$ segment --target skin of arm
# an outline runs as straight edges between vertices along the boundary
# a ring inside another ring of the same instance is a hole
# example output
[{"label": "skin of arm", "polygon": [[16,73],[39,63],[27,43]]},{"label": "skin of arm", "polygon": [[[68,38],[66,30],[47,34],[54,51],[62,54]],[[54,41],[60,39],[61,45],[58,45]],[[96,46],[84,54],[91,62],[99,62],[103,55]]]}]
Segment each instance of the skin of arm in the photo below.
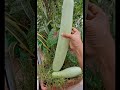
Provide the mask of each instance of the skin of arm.
[{"label": "skin of arm", "polygon": [[71,41],[69,43],[71,51],[72,51],[76,54],[78,61],[79,64],[82,69],[83,69],[83,44],[81,38],[80,32],[75,28],[73,26],[71,34],[67,34],[63,33],[62,36],[69,39]]},{"label": "skin of arm", "polygon": [[98,7],[94,4],[93,3],[89,3],[88,8],[88,13],[85,24],[85,43],[86,41],[85,46],[85,51],[86,49],[85,54],[86,52],[88,56],[89,55],[93,58],[97,57],[96,59],[96,63],[98,67],[100,70],[101,74],[104,84],[106,90],[115,90],[115,44],[110,32],[109,20],[105,13]]},{"label": "skin of arm", "polygon": [[109,36],[109,38],[106,42],[108,43],[105,43],[105,46],[97,49],[96,51],[97,55],[96,53],[98,59],[97,63],[100,68],[101,74],[103,78],[106,89],[107,90],[115,90],[115,43],[111,36]]}]

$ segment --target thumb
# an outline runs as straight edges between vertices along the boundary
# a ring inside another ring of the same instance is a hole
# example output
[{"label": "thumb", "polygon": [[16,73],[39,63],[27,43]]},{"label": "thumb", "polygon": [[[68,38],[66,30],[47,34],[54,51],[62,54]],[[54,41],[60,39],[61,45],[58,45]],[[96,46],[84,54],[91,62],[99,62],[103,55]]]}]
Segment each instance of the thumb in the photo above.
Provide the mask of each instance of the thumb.
[{"label": "thumb", "polygon": [[70,34],[62,33],[62,35],[63,37],[71,39],[72,37],[72,35]]}]

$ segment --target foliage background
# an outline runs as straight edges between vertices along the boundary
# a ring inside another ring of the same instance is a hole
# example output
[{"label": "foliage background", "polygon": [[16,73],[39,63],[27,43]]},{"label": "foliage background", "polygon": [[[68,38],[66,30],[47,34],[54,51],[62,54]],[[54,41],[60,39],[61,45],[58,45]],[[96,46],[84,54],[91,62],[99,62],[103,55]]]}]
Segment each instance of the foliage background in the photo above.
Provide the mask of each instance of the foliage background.
[{"label": "foliage background", "polygon": [[[10,61],[12,64],[12,69],[14,73],[14,77],[17,90],[34,90],[35,88],[34,84],[35,82],[35,65],[34,65],[36,61],[35,58],[35,12],[35,2],[36,4],[35,0],[5,0],[5,38],[7,39],[7,43],[4,44],[8,44],[8,53],[10,57]],[[12,79],[7,79],[10,80]]]},{"label": "foliage background", "polygon": [[[61,16],[61,6],[62,1],[55,0],[53,1],[48,0],[48,2],[45,0],[38,0],[38,18],[37,24],[38,24],[37,30],[39,35],[40,33],[41,37],[38,38],[38,43],[40,47],[44,52],[45,49],[43,48],[46,48],[53,52],[55,52],[55,47],[52,46],[55,46],[57,42],[57,38],[56,38],[58,33],[56,32],[58,31],[60,27],[59,28]],[[110,28],[111,33],[114,39],[115,37],[115,0],[89,0],[94,3],[103,9],[104,12],[109,16]],[[99,70],[95,69],[95,71],[97,72],[95,73],[86,65],[85,71],[86,69],[85,76],[86,74],[85,78],[87,82],[87,88],[88,86],[89,90],[104,90],[104,88],[102,80],[100,75]],[[82,6],[82,0],[75,0],[75,7],[73,21],[73,26],[79,28],[77,29],[82,31],[82,23],[83,18],[82,13],[83,15],[82,11],[83,7]],[[67,57],[65,58],[67,58],[73,62],[75,65],[76,61],[76,59],[73,55],[68,52]],[[82,38],[83,36],[83,31],[82,33]],[[53,56],[54,58],[54,54],[52,54]],[[45,40],[42,39],[43,37]],[[41,44],[40,39],[42,42]],[[93,68],[97,67],[93,65],[95,67]]]},{"label": "foliage background", "polygon": [[[52,72],[50,68],[52,67],[52,62],[54,58],[56,46],[57,44],[59,31],[60,29],[61,14],[62,8],[63,0],[38,0],[37,3],[37,39],[38,45],[41,50],[47,59],[46,59],[48,63],[45,62],[45,66],[48,66],[48,68],[43,66],[41,69],[42,73],[41,71],[40,78],[41,76],[43,81],[44,79],[48,86],[49,85],[52,83],[53,85],[53,83],[57,85],[61,84],[62,85],[65,80],[66,79],[57,79],[57,80],[51,77],[51,72]],[[77,28],[81,33],[83,39],[83,0],[74,0],[74,7],[73,22],[73,26]],[[65,62],[62,68],[63,69],[67,68],[68,67],[74,66],[78,66],[78,64],[76,56],[69,50],[68,51]],[[39,67],[38,69],[40,69]]]},{"label": "foliage background", "polygon": [[[35,82],[35,77],[34,79],[35,73],[35,67],[34,65],[36,61],[35,58],[35,12],[34,14],[36,7],[35,8],[36,3],[35,0],[5,0],[5,30],[6,36],[8,43],[8,50],[11,62],[13,62],[13,64],[15,64],[14,62],[17,62],[17,66],[19,66],[15,73],[16,86],[18,90],[20,89],[25,90],[33,90],[35,87],[33,83]],[[58,32],[60,28],[61,10],[62,0],[37,0],[37,33],[38,37],[37,39],[39,46],[44,52],[49,51],[54,52],[55,50],[57,39]],[[114,38],[115,36],[115,0],[90,0],[100,6],[109,16],[111,27],[111,32]],[[82,5],[83,0],[75,0],[75,4],[73,22],[73,26],[78,28],[82,33],[82,31],[83,27],[83,15],[82,11],[83,9]],[[88,76],[87,75],[87,80],[91,89],[92,90],[101,90],[102,84],[100,81],[99,74],[95,75],[94,76],[91,70],[86,70],[89,72],[86,72]],[[75,60],[77,60],[76,59],[73,54],[69,53],[67,57],[69,59],[75,64],[73,65],[77,64]],[[18,74],[20,74],[21,72],[21,75],[22,79],[19,78]],[[54,53],[50,54],[54,56]],[[83,32],[82,34],[82,38],[83,36]],[[12,66],[16,68],[14,65]],[[98,77],[93,77],[96,76]],[[91,79],[89,78],[92,77]]]},{"label": "foliage background", "polygon": [[[37,13],[38,11],[37,18],[37,36],[38,36],[37,38],[39,47],[40,47],[43,52],[47,50],[48,51],[53,52],[52,54],[54,57],[54,54],[56,47],[58,36],[59,31],[60,27],[61,16],[61,12],[63,0],[59,1],[60,0],[38,0],[37,5]],[[82,38],[83,36],[83,32],[82,32],[83,27],[83,5],[82,0],[75,0],[74,12],[73,19],[73,26],[79,29],[82,33]]]}]

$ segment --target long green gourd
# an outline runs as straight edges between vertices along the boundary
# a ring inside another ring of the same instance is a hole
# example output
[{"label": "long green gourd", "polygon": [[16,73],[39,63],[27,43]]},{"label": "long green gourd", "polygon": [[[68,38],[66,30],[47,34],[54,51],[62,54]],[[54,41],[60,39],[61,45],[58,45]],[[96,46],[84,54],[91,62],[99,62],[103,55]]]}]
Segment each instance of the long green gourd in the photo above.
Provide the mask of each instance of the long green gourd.
[{"label": "long green gourd", "polygon": [[73,14],[74,4],[74,0],[64,0],[63,3],[62,12],[61,23],[59,35],[57,46],[54,59],[53,64],[53,70],[55,71],[59,71],[63,65],[65,59],[68,49],[69,40],[61,36],[62,33],[66,33],[70,34],[71,33],[72,25]]},{"label": "long green gourd", "polygon": [[71,68],[67,68],[61,71],[55,72],[52,73],[52,77],[57,78],[72,78],[77,76],[83,73],[82,72],[82,71],[80,67],[69,67]]}]

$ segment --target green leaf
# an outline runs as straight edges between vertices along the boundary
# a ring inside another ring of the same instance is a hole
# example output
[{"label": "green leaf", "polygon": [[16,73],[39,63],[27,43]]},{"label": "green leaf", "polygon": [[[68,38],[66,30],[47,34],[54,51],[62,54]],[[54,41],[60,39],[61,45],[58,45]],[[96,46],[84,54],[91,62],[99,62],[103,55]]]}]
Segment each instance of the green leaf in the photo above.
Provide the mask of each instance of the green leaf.
[{"label": "green leaf", "polygon": [[35,15],[30,3],[29,0],[20,0],[20,2],[26,14],[30,20],[32,23],[35,17]]},{"label": "green leaf", "polygon": [[55,29],[52,29],[49,34],[48,37],[47,42],[47,46],[50,48],[57,44],[58,38],[58,31],[54,30]]},{"label": "green leaf", "polygon": [[36,36],[35,38],[35,30],[30,30],[27,35],[27,42],[31,51],[34,52],[35,50],[35,44],[36,46],[35,42],[36,38],[35,40]]},{"label": "green leaf", "polygon": [[33,57],[35,55],[29,50],[27,40],[27,36],[26,35],[15,22],[10,19],[9,17],[5,16],[5,29],[14,36],[24,49],[29,52],[29,55],[30,53]]},{"label": "green leaf", "polygon": [[16,44],[17,46],[17,42],[12,42],[9,46],[9,54],[12,59],[15,57],[15,50],[14,52],[15,48]]},{"label": "green leaf", "polygon": [[74,54],[69,51],[68,52],[66,58],[66,60],[72,61],[70,62],[74,65],[78,65],[77,58]]},{"label": "green leaf", "polygon": [[44,4],[43,0],[38,0],[37,4],[38,8],[39,9],[43,10],[41,11],[44,12],[45,17],[47,18],[47,13],[45,3]]},{"label": "green leaf", "polygon": [[22,10],[24,9],[22,7],[18,0],[17,0],[13,2],[11,6],[10,13],[11,14],[18,13]]}]

